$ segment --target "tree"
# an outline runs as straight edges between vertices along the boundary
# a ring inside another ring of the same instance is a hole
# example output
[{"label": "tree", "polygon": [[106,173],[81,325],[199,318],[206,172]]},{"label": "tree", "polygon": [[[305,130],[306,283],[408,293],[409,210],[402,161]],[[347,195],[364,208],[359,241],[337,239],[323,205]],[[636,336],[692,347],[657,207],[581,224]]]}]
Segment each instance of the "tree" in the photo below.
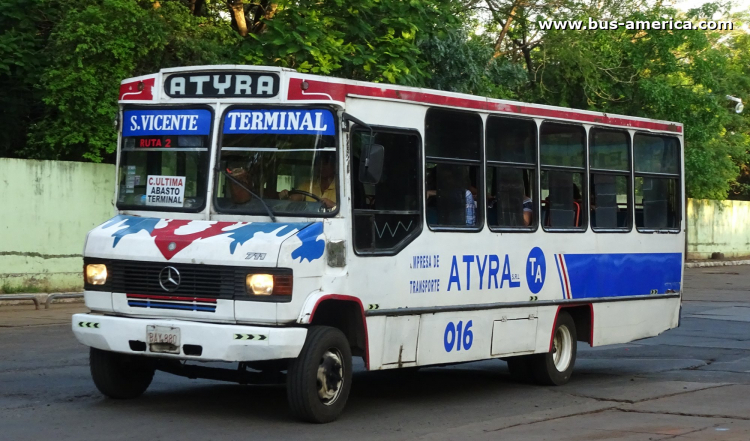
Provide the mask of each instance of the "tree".
[{"label": "tree", "polygon": [[0,64],[0,80],[10,83],[0,104],[14,111],[4,122],[6,137],[0,139],[0,152],[5,155],[44,159],[113,160],[116,136],[113,126],[119,82],[125,78],[157,71],[167,67],[203,64],[247,64],[291,67],[301,71],[367,80],[419,85],[429,75],[419,47],[420,43],[459,24],[457,0],[414,0],[403,2],[377,0],[291,1],[257,1],[229,0],[225,2],[198,0],[82,0],[75,2],[56,0],[30,0],[32,4],[18,0],[2,0],[0,24],[11,29],[0,37],[0,51],[7,55]]},{"label": "tree", "polygon": [[[687,192],[690,197],[724,199],[737,178],[739,167],[747,163],[748,131],[747,118],[733,113],[725,95],[748,96],[747,34],[740,31],[728,32],[629,29],[621,26],[605,30],[540,29],[538,22],[552,17],[556,20],[582,20],[586,26],[593,20],[610,28],[609,22],[646,21],[650,22],[673,18],[695,22],[728,15],[725,6],[712,2],[685,14],[657,3],[653,5],[618,1],[592,2],[561,0],[546,3],[516,0],[503,1],[487,0],[488,7],[492,12],[490,26],[495,36],[495,55],[524,63],[529,75],[530,87],[517,93],[522,99],[548,104],[682,122],[685,126],[685,151]],[[732,19],[740,28],[743,17],[735,15]]]},{"label": "tree", "polygon": [[[325,2],[306,0],[78,0],[0,0],[0,109],[0,155],[52,159],[112,160],[116,136],[112,124],[116,113],[118,84],[124,78],[154,72],[166,67],[220,63],[282,66],[317,74],[426,87],[584,109],[684,122],[687,189],[690,197],[724,198],[731,189],[733,197],[750,197],[750,169],[747,165],[750,128],[747,113],[735,114],[725,96],[750,97],[750,36],[739,29],[747,15],[729,16],[725,5],[710,3],[684,14],[649,0],[333,0]],[[540,20],[581,20],[585,22],[659,21],[671,17],[694,21],[722,16],[735,22],[734,32],[702,31],[638,30],[625,27],[603,30],[541,29]]]}]

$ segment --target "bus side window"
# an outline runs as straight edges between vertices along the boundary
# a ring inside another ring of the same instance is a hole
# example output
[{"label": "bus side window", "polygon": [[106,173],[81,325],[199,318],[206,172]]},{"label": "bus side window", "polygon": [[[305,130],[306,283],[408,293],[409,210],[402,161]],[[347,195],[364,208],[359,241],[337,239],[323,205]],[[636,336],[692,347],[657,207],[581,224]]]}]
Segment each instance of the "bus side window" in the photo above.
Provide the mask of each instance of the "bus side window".
[{"label": "bus side window", "polygon": [[531,120],[489,116],[487,120],[486,134],[487,176],[487,221],[491,229],[509,229],[534,230],[537,224],[536,180],[535,175],[537,150],[536,145],[537,135],[536,124]]},{"label": "bus side window", "polygon": [[483,199],[482,184],[482,121],[480,116],[474,113],[433,108],[428,110],[425,123],[425,143],[426,165],[425,175],[427,206],[427,222],[430,227],[453,229],[480,229],[482,224],[484,205],[476,203]]},{"label": "bus side window", "polygon": [[636,226],[639,231],[660,230],[680,230],[680,152],[679,139],[672,137],[637,133],[634,138],[635,199]]},{"label": "bus side window", "polygon": [[605,129],[593,128],[589,134],[590,193],[589,191],[591,226],[596,231],[618,229],[627,231],[631,229],[630,171],[629,136],[628,132]]},{"label": "bus side window", "polygon": [[585,168],[585,129],[580,126],[546,122],[541,125],[540,137],[541,185],[541,195],[543,211],[542,221],[545,229],[567,229],[584,230],[587,223],[587,202],[582,196],[585,192],[584,184]]},{"label": "bus side window", "polygon": [[354,230],[353,235],[354,250],[359,254],[394,255],[418,235],[422,228],[420,170],[421,157],[419,136],[414,132],[379,131],[374,132],[374,143],[384,145],[384,162],[381,180],[376,184],[364,184],[359,181],[359,161],[363,146],[369,141],[369,131],[359,128],[352,133],[352,198]]}]

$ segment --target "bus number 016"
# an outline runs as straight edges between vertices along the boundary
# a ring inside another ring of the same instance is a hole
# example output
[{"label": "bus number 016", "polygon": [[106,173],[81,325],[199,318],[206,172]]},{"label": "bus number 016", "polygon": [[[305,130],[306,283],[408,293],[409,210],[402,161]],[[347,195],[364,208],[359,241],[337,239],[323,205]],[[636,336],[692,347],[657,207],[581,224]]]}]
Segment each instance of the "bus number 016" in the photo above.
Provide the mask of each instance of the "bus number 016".
[{"label": "bus number 016", "polygon": [[468,350],[471,348],[473,341],[473,333],[471,330],[472,324],[472,320],[469,320],[466,324],[465,328],[462,320],[456,324],[449,322],[446,327],[444,335],[444,345],[446,352],[451,352],[455,346],[456,351],[460,351],[462,346],[464,350]]}]

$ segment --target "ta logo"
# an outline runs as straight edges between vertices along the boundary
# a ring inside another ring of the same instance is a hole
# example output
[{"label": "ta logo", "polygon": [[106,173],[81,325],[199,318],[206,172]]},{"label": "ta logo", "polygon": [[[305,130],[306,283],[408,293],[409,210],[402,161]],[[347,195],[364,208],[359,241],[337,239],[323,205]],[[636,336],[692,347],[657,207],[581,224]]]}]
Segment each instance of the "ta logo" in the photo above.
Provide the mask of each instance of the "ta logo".
[{"label": "ta logo", "polygon": [[539,247],[536,247],[531,250],[527,259],[526,274],[526,278],[529,289],[534,294],[539,293],[543,287],[546,275],[546,262],[544,254]]}]

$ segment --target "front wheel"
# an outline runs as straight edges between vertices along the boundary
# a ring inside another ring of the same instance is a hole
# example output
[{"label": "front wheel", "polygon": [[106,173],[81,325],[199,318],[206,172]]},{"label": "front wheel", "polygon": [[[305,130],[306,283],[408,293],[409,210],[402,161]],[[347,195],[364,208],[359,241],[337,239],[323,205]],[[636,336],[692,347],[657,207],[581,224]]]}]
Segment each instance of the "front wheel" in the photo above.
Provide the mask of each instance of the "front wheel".
[{"label": "front wheel", "polygon": [[90,371],[95,385],[101,393],[111,398],[120,399],[130,399],[135,398],[143,394],[150,384],[153,378],[155,369],[151,363],[143,357],[135,356],[90,348]]},{"label": "front wheel", "polygon": [[537,383],[548,385],[562,385],[567,383],[570,378],[575,364],[577,348],[577,338],[575,324],[571,316],[566,311],[560,311],[556,320],[554,330],[552,341],[552,351],[544,354],[535,354],[531,360],[531,365],[533,376]]},{"label": "front wheel", "polygon": [[351,350],[347,339],[341,331],[335,328],[323,326],[314,326],[309,329],[304,346],[299,356],[290,363],[287,378],[287,395],[291,413],[296,417],[309,422],[318,423],[327,423],[337,419],[345,406],[351,388],[352,372]]}]

